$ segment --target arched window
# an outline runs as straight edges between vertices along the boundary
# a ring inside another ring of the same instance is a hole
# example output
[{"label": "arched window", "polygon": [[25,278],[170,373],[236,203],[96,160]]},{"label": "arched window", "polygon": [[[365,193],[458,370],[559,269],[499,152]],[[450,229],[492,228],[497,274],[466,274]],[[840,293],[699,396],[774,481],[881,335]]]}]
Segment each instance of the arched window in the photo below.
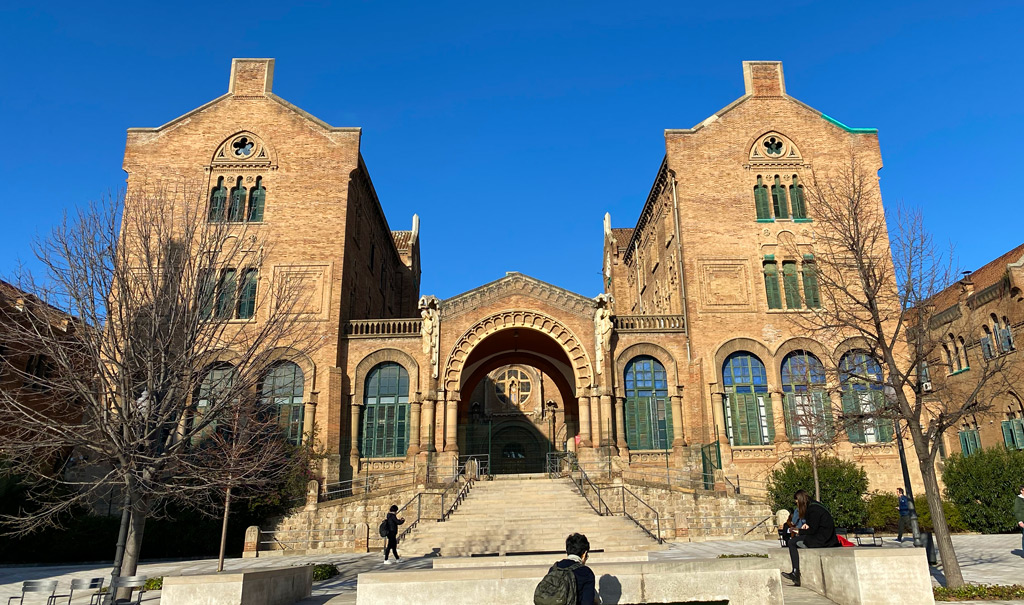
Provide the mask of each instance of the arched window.
[{"label": "arched window", "polygon": [[250,192],[249,197],[249,202],[247,220],[251,222],[262,222],[263,216],[266,191],[262,183],[262,176],[256,177],[255,185]]},{"label": "arched window", "polygon": [[230,204],[228,211],[228,216],[227,220],[230,222],[244,222],[245,214],[246,189],[242,183],[242,177],[238,176],[236,186],[231,189]]},{"label": "arched window", "polygon": [[972,416],[969,418],[964,418],[962,427],[958,434],[962,456],[968,456],[983,449],[980,442],[980,430],[976,418]]},{"label": "arched window", "polygon": [[789,187],[792,212],[793,219],[802,219],[807,218],[803,186],[798,181],[798,175],[794,174],[792,178],[794,183]]},{"label": "arched window", "polygon": [[984,361],[993,358],[997,355],[996,347],[997,345],[994,333],[998,333],[998,323],[993,314],[994,328],[989,325],[982,325],[983,334],[980,341]]},{"label": "arched window", "polygon": [[845,425],[849,440],[853,443],[870,443],[891,441],[893,436],[893,425],[890,419],[878,417],[885,404],[883,374],[879,363],[865,351],[850,351],[843,356],[840,363],[840,379],[843,413],[846,418]]},{"label": "arched window", "polygon": [[794,443],[819,443],[830,439],[832,431],[832,418],[830,401],[825,388],[826,381],[824,368],[821,362],[813,355],[805,351],[795,351],[787,354],[782,363],[781,372],[787,437]]},{"label": "arched window", "polygon": [[1006,397],[1006,420],[1002,421],[1002,431],[1004,439],[1004,445],[1009,449],[1024,449],[1024,406],[1019,399],[1012,393],[1008,393]]},{"label": "arched window", "polygon": [[762,176],[758,174],[756,184],[754,188],[755,207],[756,213],[756,218],[760,220],[771,220],[771,212],[768,199],[768,189],[762,180]]},{"label": "arched window", "polygon": [[780,176],[775,175],[774,179],[774,183],[771,188],[775,218],[789,218],[789,212],[785,186],[781,184]]},{"label": "arched window", "polygon": [[289,361],[282,361],[274,364],[268,371],[264,378],[261,389],[263,402],[267,405],[275,406],[280,423],[289,442],[298,445],[302,439],[304,412],[303,392],[304,386],[304,377],[302,371],[297,364]]},{"label": "arched window", "polygon": [[625,424],[627,444],[631,450],[667,449],[671,445],[672,435],[671,407],[668,403],[666,372],[663,365],[651,356],[640,356],[633,359],[627,364],[624,377],[626,398],[625,403]]},{"label": "arched window", "polygon": [[770,445],[774,437],[774,431],[771,405],[767,390],[767,377],[764,364],[759,358],[748,352],[737,352],[730,355],[723,364],[724,410],[728,438],[733,446],[758,445]]},{"label": "arched window", "polygon": [[208,219],[211,222],[216,222],[224,220],[225,209],[228,191],[224,184],[224,177],[219,177],[216,185],[211,192]]},{"label": "arched window", "polygon": [[962,370],[970,370],[967,348],[964,337],[958,337],[959,351],[962,356]]},{"label": "arched window", "polygon": [[951,333],[948,336],[951,346],[951,350],[950,352],[952,357],[951,368],[952,373],[958,372],[964,369],[961,356],[961,350],[959,346],[957,338]]},{"label": "arched window", "polygon": [[999,348],[1001,352],[1008,352],[1014,350],[1014,346],[1012,334],[1009,321],[1007,317],[1003,315],[1001,324],[998,325],[998,338]]},{"label": "arched window", "polygon": [[361,448],[361,455],[368,458],[379,457],[400,457],[405,455],[408,445],[408,431],[409,405],[408,401],[409,377],[405,368],[394,362],[384,362],[374,367],[369,373],[365,382]]},{"label": "arched window", "polygon": [[233,365],[226,363],[215,363],[207,367],[197,390],[194,402],[198,413],[202,414],[211,408],[224,403],[224,398],[229,396],[233,386],[235,371]]}]

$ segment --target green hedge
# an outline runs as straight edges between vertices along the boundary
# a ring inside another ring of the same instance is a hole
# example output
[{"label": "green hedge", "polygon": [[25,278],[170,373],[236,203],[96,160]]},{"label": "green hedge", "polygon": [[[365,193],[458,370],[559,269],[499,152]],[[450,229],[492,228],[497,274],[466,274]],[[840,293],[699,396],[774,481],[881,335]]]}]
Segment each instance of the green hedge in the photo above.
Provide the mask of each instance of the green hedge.
[{"label": "green hedge", "polygon": [[[864,525],[874,528],[878,531],[896,532],[898,528],[898,519],[897,496],[890,492],[876,492],[869,495],[866,500],[867,515]],[[949,528],[953,532],[963,532],[968,530],[958,509],[951,501],[943,500],[943,507]],[[913,499],[918,516],[918,524],[921,531],[933,531],[930,509],[924,496],[918,496]]]},{"label": "green hedge", "polygon": [[[966,524],[956,504],[948,500],[943,500],[942,504],[948,527],[951,532],[966,532],[970,529]],[[925,496],[916,496],[914,500],[915,506],[918,516],[918,524],[921,531],[929,532],[934,531],[931,518],[931,512]]]},{"label": "green hedge", "polygon": [[1024,483],[1024,450],[1007,450],[1001,446],[979,451],[967,456],[953,454],[946,459],[943,480],[946,486],[944,495],[955,504],[967,528],[983,533],[997,533],[1017,531],[1012,509],[1014,500]]},{"label": "green hedge", "polygon": [[[822,504],[826,506],[832,514],[837,526],[860,527],[867,515],[867,506],[863,497],[868,487],[867,475],[863,469],[855,463],[829,456],[819,458],[818,470]],[[790,510],[794,509],[793,494],[799,489],[805,489],[813,498],[814,490],[813,472],[810,458],[800,457],[786,462],[772,471],[769,477],[769,500],[773,510],[783,509]]]}]

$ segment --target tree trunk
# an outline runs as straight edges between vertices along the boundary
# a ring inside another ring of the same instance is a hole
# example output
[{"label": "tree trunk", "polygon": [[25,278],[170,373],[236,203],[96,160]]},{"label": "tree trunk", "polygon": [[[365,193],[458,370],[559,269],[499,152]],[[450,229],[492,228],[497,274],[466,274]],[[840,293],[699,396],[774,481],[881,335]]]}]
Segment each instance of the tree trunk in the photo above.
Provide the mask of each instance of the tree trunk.
[{"label": "tree trunk", "polygon": [[222,573],[224,566],[225,550],[231,499],[231,488],[230,486],[225,489],[225,508],[223,516],[222,530],[219,553],[218,566],[217,571]]},{"label": "tree trunk", "polygon": [[[119,532],[116,546],[114,563],[111,573],[111,586],[121,574],[130,519],[130,497],[127,488],[122,506],[122,511]],[[105,605],[111,605],[113,601],[114,597],[113,591],[108,591],[104,599]]]},{"label": "tree trunk", "polygon": [[818,462],[816,450],[812,447],[811,453],[812,463],[812,469],[814,484],[814,499],[819,502],[821,501],[820,492],[820,484],[818,470]]},{"label": "tree trunk", "polygon": [[[136,575],[140,555],[143,536],[149,506],[136,503],[132,510],[128,534],[125,546],[124,560],[121,569],[121,576],[126,577]],[[130,598],[131,589],[118,589],[117,599]]]},{"label": "tree trunk", "polygon": [[938,548],[942,564],[942,571],[945,578],[947,587],[954,588],[964,585],[962,573],[955,552],[942,505],[934,466],[929,460],[927,456],[922,456],[919,463],[925,488],[925,492],[931,514],[935,542]]}]

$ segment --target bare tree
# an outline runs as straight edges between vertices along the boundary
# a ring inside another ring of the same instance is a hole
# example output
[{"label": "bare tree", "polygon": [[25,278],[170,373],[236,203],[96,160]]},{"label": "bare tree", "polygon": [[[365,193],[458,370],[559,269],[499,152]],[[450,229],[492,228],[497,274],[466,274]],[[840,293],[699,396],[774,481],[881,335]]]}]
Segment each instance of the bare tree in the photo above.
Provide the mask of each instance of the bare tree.
[{"label": "bare tree", "polygon": [[821,495],[819,472],[819,460],[833,450],[836,435],[834,417],[828,393],[823,390],[811,390],[804,392],[784,393],[784,410],[786,414],[786,422],[787,436],[794,445],[795,449],[794,454],[805,454],[810,458],[814,487],[814,499],[820,501]]},{"label": "bare tree", "polygon": [[[977,342],[969,309],[956,317],[941,303],[957,276],[950,253],[934,245],[919,210],[900,207],[891,215],[889,223],[893,228],[891,240],[876,178],[851,154],[849,164],[833,173],[816,173],[807,193],[814,218],[814,259],[821,298],[820,308],[795,320],[806,328],[820,330],[832,340],[856,339],[866,354],[881,364],[879,374],[854,366],[839,369],[845,379],[854,378],[890,395],[870,399],[874,403],[845,414],[844,421],[848,426],[862,426],[868,422],[903,420],[919,463],[948,586],[964,584],[942,507],[936,469],[937,456],[946,431],[959,425],[966,416],[986,409],[994,393],[1007,382],[1005,359],[983,359],[961,380],[925,384],[921,370],[941,356],[944,334],[953,333],[965,343]],[[947,328],[955,320],[956,328]]]},{"label": "bare tree", "polygon": [[[234,449],[205,449],[196,445],[226,429],[239,436],[250,419],[253,427],[264,425],[251,407],[275,350],[308,351],[316,342],[302,313],[307,294],[298,284],[272,280],[266,260],[271,248],[258,228],[238,221],[242,213],[225,213],[220,199],[208,206],[205,193],[192,186],[166,182],[139,188],[122,197],[91,204],[66,217],[48,238],[37,243],[34,250],[46,276],[21,275],[19,286],[43,302],[68,311],[75,319],[70,329],[47,320],[48,305],[24,305],[17,321],[5,321],[7,345],[46,360],[45,374],[11,366],[5,369],[20,375],[25,388],[0,391],[0,422],[11,434],[3,449],[12,471],[28,478],[33,510],[5,519],[19,534],[59,522],[60,516],[93,501],[114,486],[123,498],[122,519],[112,576],[135,574],[147,517],[159,513],[161,502],[207,491],[218,479],[208,476],[210,455],[221,455],[232,479],[222,486],[257,480],[255,474],[276,469],[279,452],[256,449],[245,439]],[[64,461],[72,454],[103,470],[87,480],[38,461]],[[46,391],[50,404],[44,408],[29,404],[28,391]],[[217,384],[215,397],[208,389],[211,379]],[[274,462],[260,462],[267,454]]]}]

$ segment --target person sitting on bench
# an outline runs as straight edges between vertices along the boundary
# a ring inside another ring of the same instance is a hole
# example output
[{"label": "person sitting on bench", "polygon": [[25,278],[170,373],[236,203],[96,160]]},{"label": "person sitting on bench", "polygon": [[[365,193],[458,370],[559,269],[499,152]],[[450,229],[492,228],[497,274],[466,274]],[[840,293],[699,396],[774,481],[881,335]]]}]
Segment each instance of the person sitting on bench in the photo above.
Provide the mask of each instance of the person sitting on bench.
[{"label": "person sitting on bench", "polygon": [[803,525],[791,529],[791,536],[788,543],[793,569],[792,573],[782,573],[783,577],[792,580],[795,586],[800,586],[800,573],[798,548],[817,548],[836,547],[840,546],[835,530],[835,524],[832,516],[828,510],[820,503],[811,499],[805,490],[799,490],[794,494],[794,498],[800,518],[804,519]]}]

